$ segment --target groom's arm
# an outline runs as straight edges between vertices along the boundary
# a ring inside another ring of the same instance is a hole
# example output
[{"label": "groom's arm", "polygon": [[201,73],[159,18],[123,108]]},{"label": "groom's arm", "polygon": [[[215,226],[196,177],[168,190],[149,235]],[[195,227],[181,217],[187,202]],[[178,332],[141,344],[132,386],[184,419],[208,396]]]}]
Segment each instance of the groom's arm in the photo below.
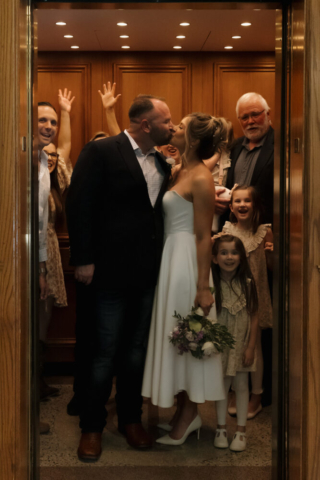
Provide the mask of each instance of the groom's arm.
[{"label": "groom's arm", "polygon": [[99,206],[99,200],[103,185],[104,175],[102,158],[95,142],[89,142],[83,149],[75,166],[67,196],[66,203],[66,212],[70,243],[70,264],[76,266],[75,276],[77,280],[87,284],[91,282],[94,271],[94,262],[95,240],[94,236],[96,216]]}]

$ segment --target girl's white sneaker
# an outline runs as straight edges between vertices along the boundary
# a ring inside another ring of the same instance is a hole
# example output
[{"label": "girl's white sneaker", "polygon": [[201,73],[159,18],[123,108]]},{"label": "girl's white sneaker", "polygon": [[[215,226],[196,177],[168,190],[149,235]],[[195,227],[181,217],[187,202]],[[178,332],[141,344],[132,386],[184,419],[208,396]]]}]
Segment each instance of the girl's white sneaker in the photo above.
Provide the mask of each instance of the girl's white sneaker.
[{"label": "girl's white sneaker", "polygon": [[245,450],[246,448],[246,433],[238,431],[235,434],[233,439],[229,447],[231,451],[237,452],[241,452]]},{"label": "girl's white sneaker", "polygon": [[218,429],[217,427],[216,432],[216,433],[214,441],[214,447],[222,449],[225,449],[229,447],[228,441],[227,438],[227,433],[226,429]]}]

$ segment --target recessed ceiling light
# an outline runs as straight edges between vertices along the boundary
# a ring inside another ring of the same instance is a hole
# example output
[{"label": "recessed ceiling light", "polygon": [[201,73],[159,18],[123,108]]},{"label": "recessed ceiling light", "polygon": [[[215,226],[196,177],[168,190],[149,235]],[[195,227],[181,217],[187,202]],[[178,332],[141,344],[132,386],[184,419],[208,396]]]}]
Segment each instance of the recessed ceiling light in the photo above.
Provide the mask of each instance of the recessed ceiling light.
[{"label": "recessed ceiling light", "polygon": [[225,46],[224,49],[233,49],[233,46]]},{"label": "recessed ceiling light", "polygon": [[119,26],[127,26],[127,23],[123,22],[120,22],[116,24]]},{"label": "recessed ceiling light", "polygon": [[73,35],[64,35],[64,38],[73,38]]},{"label": "recessed ceiling light", "polygon": [[71,46],[72,49],[79,49],[79,46]]},{"label": "recessed ceiling light", "polygon": [[172,48],[176,49],[180,49],[183,47],[179,46],[175,46]]},{"label": "recessed ceiling light", "polygon": [[241,23],[241,26],[251,26],[251,23],[247,22],[243,22],[245,23]]},{"label": "recessed ceiling light", "polygon": [[129,46],[122,46],[121,48],[125,49],[129,49],[131,47]]},{"label": "recessed ceiling light", "polygon": [[186,11],[193,11],[193,9],[186,9]]},{"label": "recessed ceiling light", "polygon": [[261,9],[254,9],[254,11],[261,11]]},{"label": "recessed ceiling light", "polygon": [[186,36],[180,35],[175,37],[178,39],[183,39],[187,37],[184,37]]},{"label": "recessed ceiling light", "polygon": [[56,25],[60,26],[64,26],[67,24],[64,22],[56,22]]},{"label": "recessed ceiling light", "polygon": [[190,24],[191,23],[184,22],[179,24],[181,25],[179,26],[189,26]]},{"label": "recessed ceiling light", "polygon": [[232,39],[239,39],[242,37],[240,36],[232,36]]},{"label": "recessed ceiling light", "polygon": [[129,36],[127,35],[122,35],[118,38],[129,38]]}]

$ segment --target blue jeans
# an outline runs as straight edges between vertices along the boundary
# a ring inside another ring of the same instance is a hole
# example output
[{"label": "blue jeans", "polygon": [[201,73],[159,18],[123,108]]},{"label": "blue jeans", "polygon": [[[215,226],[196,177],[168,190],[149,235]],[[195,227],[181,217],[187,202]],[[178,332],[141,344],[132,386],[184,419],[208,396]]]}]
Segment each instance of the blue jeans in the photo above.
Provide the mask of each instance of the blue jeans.
[{"label": "blue jeans", "polygon": [[80,427],[83,433],[90,432],[102,432],[106,424],[107,413],[105,407],[111,393],[113,376],[117,375],[117,393],[116,397],[119,428],[127,424],[141,422],[142,404],[141,391],[144,367],[152,309],[155,286],[142,290],[133,287],[129,290],[100,290],[96,288],[95,298],[96,314],[94,354],[90,372],[89,387],[85,402],[85,406],[80,417]]}]

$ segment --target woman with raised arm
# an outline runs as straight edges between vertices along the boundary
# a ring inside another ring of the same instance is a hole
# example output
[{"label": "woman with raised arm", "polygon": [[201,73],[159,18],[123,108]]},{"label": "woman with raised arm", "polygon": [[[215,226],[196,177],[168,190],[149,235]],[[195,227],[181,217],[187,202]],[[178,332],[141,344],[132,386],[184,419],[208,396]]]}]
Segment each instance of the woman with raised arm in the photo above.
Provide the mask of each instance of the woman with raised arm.
[{"label": "woman with raised arm", "polygon": [[159,277],[155,296],[143,382],[142,395],[150,398],[153,404],[165,408],[173,407],[174,397],[179,394],[178,409],[171,425],[164,425],[169,434],[157,440],[158,444],[181,445],[191,432],[200,429],[202,421],[197,411],[197,404],[209,400],[213,401],[224,399],[223,377],[220,354],[199,360],[190,354],[178,355],[178,350],[169,341],[168,336],[174,329],[176,321],[173,316],[176,312],[183,317],[187,316],[193,306],[200,306],[205,314],[215,315],[214,299],[210,291],[211,241],[211,228],[214,211],[215,188],[211,173],[201,160],[211,158],[215,153],[220,151],[226,136],[226,123],[224,119],[218,119],[202,113],[195,113],[183,118],[171,141],[172,145],[178,148],[182,158],[182,164],[173,168],[172,179],[169,191],[164,195],[163,203],[165,230],[165,240]]},{"label": "woman with raised arm", "polygon": [[50,174],[51,188],[48,201],[49,205],[49,215],[47,233],[47,253],[48,257],[46,262],[47,274],[48,295],[46,300],[40,303],[39,312],[40,334],[40,360],[41,364],[40,373],[40,399],[59,394],[59,390],[46,384],[43,375],[43,368],[45,345],[47,338],[47,332],[51,319],[53,306],[62,307],[67,306],[67,299],[57,233],[55,229],[56,221],[62,216],[63,208],[62,196],[67,187],[69,186],[72,172],[72,165],[70,160],[71,142],[71,135],[70,114],[74,98],[71,91],[64,89],[63,93],[59,89],[59,103],[61,112],[60,129],[58,139],[58,149],[52,142],[43,148],[48,157],[48,166]]}]

